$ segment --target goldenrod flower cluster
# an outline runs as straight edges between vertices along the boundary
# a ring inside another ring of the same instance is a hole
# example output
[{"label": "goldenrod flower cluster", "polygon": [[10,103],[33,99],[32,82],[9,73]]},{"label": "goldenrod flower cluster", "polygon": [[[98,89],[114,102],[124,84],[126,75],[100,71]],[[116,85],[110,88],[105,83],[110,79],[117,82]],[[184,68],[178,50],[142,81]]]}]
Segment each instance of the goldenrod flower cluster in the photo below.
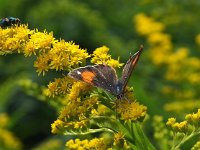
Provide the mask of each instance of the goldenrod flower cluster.
[{"label": "goldenrod flower cluster", "polygon": [[72,88],[73,81],[72,79],[66,76],[62,78],[58,78],[54,79],[54,82],[49,82],[48,87],[48,89],[44,91],[46,93],[43,93],[47,96],[51,97],[55,97],[57,95],[64,95],[68,93],[69,93],[71,86]]},{"label": "goldenrod flower cluster", "polygon": [[79,131],[81,132],[90,127],[91,122],[90,121],[90,117],[97,116],[98,116],[104,108],[104,112],[107,108],[101,106],[100,104],[100,112],[97,105],[99,102],[98,103],[98,99],[95,95],[94,97],[92,97],[82,100],[82,103],[80,98],[71,102],[67,103],[65,107],[60,111],[60,114],[57,120],[52,123],[51,127],[52,131],[51,132],[55,134],[66,134],[70,133],[71,130],[79,132]]},{"label": "goldenrod flower cluster", "polygon": [[197,113],[189,114],[188,113],[185,117],[186,120],[185,120],[181,122],[177,122],[175,118],[169,118],[166,124],[170,129],[173,133],[174,136],[173,137],[174,140],[179,140],[172,143],[174,143],[173,147],[178,148],[185,142],[195,136],[200,135],[200,109],[198,109]]},{"label": "goldenrod flower cluster", "polygon": [[112,59],[110,54],[108,54],[109,50],[109,48],[105,46],[101,46],[103,47],[98,48],[93,52],[92,56],[93,56],[91,60],[92,63],[97,64],[106,64],[115,68],[117,67],[121,67],[123,64],[124,63],[119,63],[119,57],[118,60],[116,60]]},{"label": "goldenrod flower cluster", "polygon": [[[175,49],[171,39],[170,35],[164,32],[165,27],[163,23],[156,21],[152,18],[143,13],[141,13],[134,16],[135,27],[138,33],[146,37],[148,43],[150,48],[149,53],[150,51],[150,58],[155,65],[157,65],[158,69],[163,69],[161,70],[166,71],[164,80],[168,80],[169,82],[173,82],[173,85],[180,84],[184,83],[188,85],[199,86],[200,80],[200,59],[195,56],[190,56],[190,49],[183,47],[179,47]],[[185,90],[185,88],[181,88],[177,89],[176,86],[168,86],[163,88],[163,93],[167,96],[173,99],[176,99],[181,101],[179,104],[182,102],[182,105],[175,105],[177,107],[165,106],[166,110],[172,110],[177,112],[184,109],[186,107],[180,108],[181,106],[185,106],[185,102],[191,101],[192,104],[187,107],[188,108],[196,101],[197,104],[199,99],[196,99],[196,95],[198,95],[198,91],[192,90]],[[199,35],[196,36],[196,42],[200,41]],[[196,104],[195,108],[199,107]]]},{"label": "goldenrod flower cluster", "polygon": [[140,103],[136,101],[134,96],[133,93],[133,89],[129,87],[126,87],[125,92],[126,93],[124,98],[122,99],[117,100],[115,106],[116,104],[116,108],[117,112],[118,113],[121,120],[130,121],[143,120],[143,119],[146,115],[147,107],[143,105],[139,104]]},{"label": "goldenrod flower cluster", "polygon": [[162,65],[160,64],[166,63],[168,57],[165,56],[168,56],[171,52],[172,47],[171,38],[169,34],[163,33],[165,27],[163,23],[157,22],[152,18],[142,13],[138,14],[134,17],[135,26],[138,33],[146,37],[147,37],[147,41],[148,43],[151,47],[151,52],[150,50],[151,56],[151,58],[154,64],[155,63],[157,65]]},{"label": "goldenrod flower cluster", "polygon": [[197,128],[199,128],[200,124],[200,110],[199,108],[197,113],[195,113],[186,115],[186,117],[185,117],[188,122],[192,125]]},{"label": "goldenrod flower cluster", "polygon": [[119,148],[124,149],[129,149],[130,148],[127,144],[125,137],[124,139],[124,134],[121,132],[117,132],[119,133],[114,134],[114,141],[113,145]]},{"label": "goldenrod flower cluster", "polygon": [[88,150],[92,149],[99,150],[112,150],[113,148],[120,149],[130,149],[130,148],[127,144],[123,134],[120,132],[115,134],[114,135],[114,141],[110,140],[110,137],[102,138],[103,137],[98,138],[94,138],[90,140],[82,140],[78,139],[78,138],[74,140],[70,140],[66,142],[66,145],[68,149],[74,150],[81,149]]},{"label": "goldenrod flower cluster", "polygon": [[[198,109],[198,111],[196,113],[188,114],[185,116],[185,120],[178,122],[177,123],[176,118],[169,118],[167,122],[166,123],[167,126],[166,127],[163,121],[163,117],[159,116],[154,116],[153,125],[155,132],[154,136],[158,144],[158,147],[160,147],[160,149],[170,149],[170,147],[174,150],[179,149],[183,144],[191,139],[196,136],[197,138],[200,134],[200,109]],[[197,142],[193,147],[194,150],[195,150],[195,148],[199,147],[199,143]],[[172,139],[171,137],[172,135]]]},{"label": "goldenrod flower cluster", "polygon": [[139,104],[138,102],[134,101],[130,102],[126,100],[122,100],[121,102],[120,99],[117,103],[117,111],[120,115],[120,119],[127,121],[129,120],[134,121],[136,121],[137,120],[145,117],[147,109],[147,107]]},{"label": "goldenrod flower cluster", "polygon": [[76,150],[78,149],[83,150],[89,150],[93,149],[98,150],[107,150],[105,149],[109,148],[107,144],[107,143],[104,138],[94,138],[91,140],[83,140],[81,141],[80,139],[70,140],[66,143],[67,148],[71,150]]},{"label": "goldenrod flower cluster", "polygon": [[200,110],[197,110],[199,111],[195,114],[190,114],[186,115],[186,121],[183,121],[178,123],[175,118],[169,118],[166,124],[174,131],[172,132],[180,132],[185,133],[189,130],[188,125],[196,125],[197,129],[200,125]]},{"label": "goldenrod flower cluster", "polygon": [[152,33],[162,32],[163,31],[165,27],[162,23],[156,22],[151,18],[147,16],[143,13],[142,13],[135,15],[135,17],[134,18],[136,22],[136,28],[137,32],[143,35],[148,35]]},{"label": "goldenrod flower cluster", "polygon": [[181,132],[186,133],[187,131],[187,126],[188,128],[187,124],[187,121],[183,121],[179,123],[175,121],[177,120],[174,118],[169,118],[166,124],[170,127],[171,127],[172,130],[176,132]]},{"label": "goldenrod flower cluster", "polygon": [[[159,65],[166,64],[168,68],[167,72],[166,77],[168,80],[177,81],[175,82],[182,80],[180,81],[186,80],[193,84],[195,83],[199,83],[200,79],[199,75],[200,69],[200,61],[198,58],[189,56],[189,49],[184,47],[179,47],[181,48],[176,49],[176,52],[173,52],[173,46],[170,35],[163,32],[165,26],[161,23],[156,21],[142,13],[143,14],[137,14],[134,18],[136,29],[137,30],[139,34],[146,36],[148,44],[151,46],[150,49],[151,57],[150,57],[155,64]],[[190,72],[190,76],[186,73],[185,72],[186,67]],[[195,39],[198,39],[198,35],[197,38]]]},{"label": "goldenrod flower cluster", "polygon": [[66,42],[63,40],[57,40],[53,37],[53,33],[48,33],[45,31],[40,33],[37,29],[33,30],[28,29],[28,25],[21,25],[19,26],[13,26],[9,28],[4,29],[0,28],[0,54],[5,55],[11,53],[22,53],[26,56],[31,56],[36,54],[37,58],[34,64],[34,66],[39,75],[42,74],[44,75],[47,71],[51,69],[60,70],[67,70],[73,67],[75,67],[79,64],[85,61],[85,59],[89,57],[88,52],[87,54],[86,50],[80,49],[78,45],[76,45],[72,42]]},{"label": "goldenrod flower cluster", "polygon": [[[59,100],[60,113],[57,119],[51,125],[51,132],[55,134],[73,135],[88,134],[91,130],[93,133],[106,131],[114,133],[114,146],[123,145],[123,147],[128,148],[128,146],[124,137],[118,130],[106,128],[104,128],[94,119],[99,118],[106,118],[106,121],[114,119],[110,116],[115,116],[115,109],[120,116],[120,119],[126,122],[132,123],[134,121],[143,119],[146,114],[147,108],[135,101],[134,97],[132,97],[132,91],[127,92],[128,100],[120,100],[116,102],[116,108],[111,100],[110,96],[103,92],[98,92],[96,88],[94,88],[90,85],[83,82],[76,81],[66,76],[59,78],[55,78],[54,81],[49,82],[48,88],[43,88],[43,95]],[[110,54],[108,54],[109,48],[105,46],[98,48],[90,55],[84,50],[80,48],[72,42],[67,42],[63,40],[57,40],[53,37],[53,33],[43,32],[39,32],[37,29],[33,30],[28,29],[28,25],[19,25],[4,29],[0,28],[0,54],[4,55],[12,53],[22,53],[26,57],[34,55],[36,56],[34,66],[39,75],[45,75],[46,71],[53,70],[60,71],[62,70],[68,72],[74,68],[79,67],[82,63],[82,67],[88,57],[92,56],[91,62],[95,64],[104,64],[109,65],[115,68],[124,65],[118,60],[112,59]],[[67,147],[71,149],[81,148],[90,149],[104,149],[108,147],[103,138],[95,138],[90,141],[86,140],[82,141],[78,140],[66,142]],[[93,124],[99,127],[99,129],[90,129]],[[29,87],[31,82],[27,82],[27,86]],[[112,120],[111,123],[115,124]]]}]

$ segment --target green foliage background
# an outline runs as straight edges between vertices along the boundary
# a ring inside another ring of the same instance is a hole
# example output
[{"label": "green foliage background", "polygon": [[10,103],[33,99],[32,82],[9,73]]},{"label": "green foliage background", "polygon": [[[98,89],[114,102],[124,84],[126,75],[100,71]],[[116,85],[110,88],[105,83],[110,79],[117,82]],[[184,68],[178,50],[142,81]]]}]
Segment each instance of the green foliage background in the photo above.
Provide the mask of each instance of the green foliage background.
[{"label": "green foliage background", "polygon": [[[139,35],[136,31],[133,20],[134,15],[140,13],[144,13],[149,16],[162,23],[166,26],[165,32],[171,35],[174,47],[186,47],[190,49],[190,54],[199,58],[200,54],[200,48],[195,42],[196,35],[200,33],[199,26],[200,22],[199,18],[200,14],[200,2],[197,0],[170,0],[166,1],[162,0],[142,0],[138,1],[134,0],[108,0],[90,0],[86,1],[76,0],[27,0],[0,0],[0,18],[11,16],[20,18],[22,23],[28,23],[31,29],[36,28],[42,31],[46,29],[48,32],[53,31],[55,37],[64,39],[68,41],[73,41],[81,47],[86,49],[91,53],[96,48],[105,45],[110,48],[110,52],[114,58],[120,57],[120,62],[125,62],[129,57],[129,52],[134,53],[142,43],[145,48],[144,52],[129,82],[134,87],[135,95],[139,101],[148,107],[148,112],[150,116],[156,115],[162,115],[166,121],[168,117],[173,116],[182,119],[185,114],[194,110],[187,110],[179,115],[173,112],[167,112],[163,109],[163,105],[171,101],[176,101],[176,97],[163,95],[160,88],[168,82],[163,78],[165,72],[165,68],[156,66],[150,61],[149,57],[155,57],[149,55],[149,46],[146,42],[145,38]],[[9,128],[22,142],[25,149],[31,149],[51,137],[50,129],[50,125],[56,118],[57,114],[53,107],[35,97],[30,95],[16,84],[20,79],[29,78],[40,85],[47,85],[52,78],[57,75],[53,72],[48,73],[47,77],[38,76],[33,67],[34,57],[28,59],[16,54],[14,55],[0,56],[0,82],[0,111],[9,113],[10,119]],[[178,83],[176,89],[184,88],[185,89],[194,87],[186,83]],[[153,128],[149,125],[146,131],[151,139]],[[199,104],[199,94],[196,98]],[[122,71],[119,69],[119,73]]]}]

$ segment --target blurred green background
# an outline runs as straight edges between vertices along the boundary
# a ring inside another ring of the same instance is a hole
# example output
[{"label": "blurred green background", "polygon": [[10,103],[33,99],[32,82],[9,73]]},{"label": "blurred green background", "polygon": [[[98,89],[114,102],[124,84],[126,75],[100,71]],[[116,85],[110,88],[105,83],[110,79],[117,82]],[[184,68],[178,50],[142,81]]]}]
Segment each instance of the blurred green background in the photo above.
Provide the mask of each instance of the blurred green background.
[{"label": "blurred green background", "polygon": [[[0,18],[8,17],[10,16],[20,18],[22,23],[28,24],[30,29],[38,28],[41,31],[53,32],[57,39],[63,38],[67,41],[73,41],[81,47],[87,49],[90,54],[96,48],[105,45],[109,47],[113,58],[120,56],[120,61],[125,63],[129,57],[131,53],[136,52],[142,43],[145,49],[135,70],[128,84],[133,86],[136,99],[141,103],[147,106],[150,118],[154,115],[162,115],[165,120],[169,117],[176,117],[183,120],[184,115],[197,109],[200,104],[199,88],[200,80],[200,30],[199,26],[200,22],[200,1],[196,0],[142,0],[138,1],[134,0],[111,0],[107,1],[103,0],[90,0],[86,1],[76,0],[17,0],[13,1],[9,0],[0,0]],[[48,103],[43,101],[29,90],[28,92],[19,86],[19,81],[23,79],[30,79],[39,85],[46,86],[49,81],[53,80],[55,73],[47,73],[46,77],[38,76],[33,65],[35,57],[27,58],[17,53],[12,55],[0,56],[0,82],[0,111],[1,113],[0,122],[5,120],[8,131],[13,134],[9,138],[16,138],[20,141],[17,146],[13,147],[5,146],[3,149],[33,149],[45,141],[57,145],[57,149],[63,149],[64,142],[68,139],[58,136],[52,135],[50,125],[57,118],[57,111]],[[154,41],[153,31],[148,33],[141,33],[138,28],[145,26],[148,31],[155,29],[157,24],[161,24],[164,29],[156,31],[160,37]],[[150,139],[153,135],[153,130],[150,125],[146,130]],[[163,42],[162,35],[167,35],[168,38],[166,43]],[[0,142],[6,139],[6,137],[1,137]],[[137,25],[138,20],[144,20]],[[165,51],[167,45],[171,46]],[[122,70],[118,69],[119,75]],[[150,21],[153,25],[149,27]],[[151,18],[149,22],[147,18]],[[54,142],[50,141],[54,138]],[[19,144],[23,144],[23,148]]]}]

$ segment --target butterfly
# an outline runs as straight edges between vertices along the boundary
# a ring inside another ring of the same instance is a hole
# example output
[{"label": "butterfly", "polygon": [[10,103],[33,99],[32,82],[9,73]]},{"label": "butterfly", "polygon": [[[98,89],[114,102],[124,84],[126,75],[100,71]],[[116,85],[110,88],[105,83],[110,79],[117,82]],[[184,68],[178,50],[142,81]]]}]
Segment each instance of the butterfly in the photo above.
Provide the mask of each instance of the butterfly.
[{"label": "butterfly", "polygon": [[4,28],[7,27],[11,26],[11,25],[15,24],[19,25],[20,23],[20,19],[19,18],[9,17],[8,18],[4,18],[0,20],[0,26]]},{"label": "butterfly", "polygon": [[118,79],[116,71],[113,67],[109,66],[104,64],[90,65],[84,67],[80,67],[73,70],[68,73],[68,76],[74,79],[88,83],[96,87],[101,88],[107,91],[119,99],[123,98],[124,97],[125,89],[126,87],[133,70],[135,67],[143,50],[143,46],[141,44],[140,48],[135,54],[131,55],[129,59],[126,63],[123,69],[121,78]]}]

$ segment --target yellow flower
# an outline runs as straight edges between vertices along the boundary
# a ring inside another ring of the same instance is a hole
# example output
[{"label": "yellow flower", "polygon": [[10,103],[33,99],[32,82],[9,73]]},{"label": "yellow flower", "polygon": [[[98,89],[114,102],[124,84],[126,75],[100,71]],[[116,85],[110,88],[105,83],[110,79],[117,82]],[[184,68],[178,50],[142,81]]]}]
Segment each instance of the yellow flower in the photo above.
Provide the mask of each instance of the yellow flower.
[{"label": "yellow flower", "polygon": [[170,35],[165,33],[156,32],[151,34],[147,37],[149,38],[147,39],[149,44],[157,46],[160,45],[164,45],[162,46],[166,45],[170,45],[171,43],[171,39]]},{"label": "yellow flower", "polygon": [[64,123],[64,122],[59,119],[55,120],[57,121],[53,121],[55,122],[51,124],[51,131],[53,134],[60,133],[62,128],[63,128],[65,124]]},{"label": "yellow flower", "polygon": [[48,66],[49,62],[49,56],[45,54],[38,56],[35,62],[34,63],[34,67],[36,67],[37,68],[36,73],[37,71],[39,76],[42,72],[43,77],[45,75],[46,74],[44,73],[48,71],[50,67]]},{"label": "yellow flower", "polygon": [[102,138],[95,138],[89,141],[90,140],[83,140],[81,141],[80,139],[70,140],[66,142],[66,145],[68,149],[77,150],[77,149],[80,150],[89,150],[93,149],[98,150],[105,150],[109,147],[106,144],[104,139]]},{"label": "yellow flower", "polygon": [[122,120],[126,120],[126,121],[130,120],[134,121],[140,119],[140,118],[144,118],[146,114],[147,107],[144,106],[139,104],[138,102],[128,102],[127,100],[123,100],[119,102],[117,102],[117,108],[116,108],[118,113],[120,114]]},{"label": "yellow flower", "polygon": [[80,129],[87,126],[88,125],[88,121],[89,120],[85,119],[80,121],[74,122],[74,128],[76,129]]},{"label": "yellow flower", "polygon": [[107,114],[110,114],[111,113],[109,107],[108,109],[105,105],[99,104],[98,103],[98,108],[96,109],[92,109],[91,114],[94,116],[103,116]]},{"label": "yellow flower", "polygon": [[183,61],[183,59],[187,59],[188,55],[188,51],[190,51],[186,48],[180,48],[178,49],[177,50],[177,51],[169,56],[168,61],[168,63],[172,65],[176,63],[181,63],[179,62]]},{"label": "yellow flower", "polygon": [[193,125],[198,126],[196,127],[200,126],[200,109],[198,109],[197,113],[189,114],[185,115],[187,116],[185,117],[187,121]]},{"label": "yellow flower", "polygon": [[116,60],[112,59],[108,60],[106,64],[115,68],[117,67],[121,67],[123,64],[124,63],[119,63],[119,57],[118,60]]},{"label": "yellow flower", "polygon": [[147,16],[143,13],[140,13],[134,16],[134,18],[135,26],[138,33],[142,35],[148,35],[155,32],[162,32],[165,27],[164,26],[162,23],[157,22],[152,18]]},{"label": "yellow flower", "polygon": [[85,50],[79,48],[79,45],[76,45],[72,42],[66,42],[63,40],[59,40],[61,41],[55,40],[55,39],[52,32],[48,33],[46,31],[42,32],[39,32],[38,29],[33,30],[27,29],[29,28],[25,25],[22,25],[18,26],[13,26],[9,28],[4,29],[0,28],[0,54],[3,55],[11,53],[23,53],[25,57],[26,56],[36,55],[37,57],[36,61],[35,61],[34,65],[37,69],[38,75],[43,74],[50,69],[61,70],[66,70],[77,67],[80,63],[84,63],[86,59],[90,56],[89,55]]},{"label": "yellow flower", "polygon": [[117,132],[119,133],[115,133],[114,136],[114,141],[113,145],[119,147],[117,148],[129,149],[130,148],[127,144],[126,139],[125,141],[124,134],[121,132]]},{"label": "yellow flower", "polygon": [[24,50],[24,55],[25,57],[33,55],[33,54],[36,55],[35,47],[34,42],[30,42],[30,41],[25,45]]},{"label": "yellow flower", "polygon": [[169,118],[166,124],[168,126],[173,126],[176,122],[176,118]]},{"label": "yellow flower", "polygon": [[83,82],[77,82],[79,81],[75,82],[74,83],[71,88],[70,92],[68,96],[68,99],[71,101],[76,100],[79,96],[79,95],[82,91],[83,93],[91,89],[91,85],[88,84]]},{"label": "yellow flower", "polygon": [[58,94],[58,92],[59,88],[58,90],[59,79],[56,79],[55,82],[50,82],[48,85],[48,89],[51,94],[52,98],[53,97]]},{"label": "yellow flower", "polygon": [[188,122],[187,121],[183,121],[179,123],[175,121],[177,120],[174,118],[169,118],[166,124],[168,126],[175,132],[181,132],[186,133],[188,130]]},{"label": "yellow flower", "polygon": [[151,56],[150,58],[152,59],[153,63],[157,65],[166,64],[168,61],[168,57],[165,57],[169,55],[170,55],[171,51],[171,48],[172,46],[168,44],[169,45],[160,45],[154,46],[152,47],[150,52]]},{"label": "yellow flower", "polygon": [[106,141],[102,138],[96,138],[92,139],[89,143],[89,148],[91,149],[102,150],[106,150],[107,148]]},{"label": "yellow flower", "polygon": [[[92,110],[97,107],[98,101],[98,97],[94,96],[94,95],[89,97],[83,98],[82,94],[84,94],[81,92],[85,92],[84,89],[86,89],[84,85],[83,84],[87,85],[85,83],[75,82],[79,84],[75,84],[75,85],[79,91],[77,91],[78,95],[76,95],[76,99],[69,99],[69,97],[68,95],[65,103],[65,107],[60,111],[59,120],[62,120],[65,124],[65,126],[64,126],[67,130],[76,129],[80,129],[88,126],[89,124],[89,118]],[[71,96],[71,93],[70,94]]]},{"label": "yellow flower", "polygon": [[40,53],[48,52],[51,48],[52,44],[56,42],[56,40],[54,40],[53,33],[47,33],[46,31],[42,32],[38,32],[37,28],[36,30],[33,30],[33,33],[29,35],[29,40],[26,44],[24,48],[24,55],[27,56],[31,56],[32,54],[36,55]]},{"label": "yellow flower", "polygon": [[75,150],[80,149],[80,150],[85,148],[81,146],[83,145],[88,145],[86,144],[88,144],[88,140],[84,140],[84,143],[83,141],[84,144],[82,144],[80,140],[78,139],[74,140],[70,140],[67,142],[66,143],[67,148],[72,149],[70,150]]},{"label": "yellow flower", "polygon": [[30,36],[30,39],[27,44],[28,46],[30,42],[31,46],[32,44],[32,47],[33,48],[29,49],[25,47],[24,52],[25,56],[29,56],[33,54],[31,53],[38,54],[40,52],[45,53],[43,52],[47,52],[51,49],[51,45],[56,42],[54,40],[53,34],[52,32],[50,33],[45,32],[47,31],[42,32],[38,32],[37,28],[34,33]]},{"label": "yellow flower", "polygon": [[79,63],[81,63],[85,62],[85,59],[89,57],[89,56],[86,51],[87,50],[80,49],[78,45],[76,45],[72,42],[65,42],[64,40],[60,40],[59,42],[54,43],[52,48],[49,52],[50,58],[51,56],[51,60],[50,65],[52,70],[53,69],[60,70],[69,69],[74,66],[76,67]]},{"label": "yellow flower", "polygon": [[10,28],[8,28],[4,29],[0,28],[0,54],[2,54],[2,55],[16,52],[21,53],[23,49],[25,44],[28,40],[28,35],[32,33],[28,28],[26,25],[22,25],[18,26],[13,26]]},{"label": "yellow flower", "polygon": [[116,67],[120,67],[124,64],[123,63],[119,63],[119,57],[118,60],[116,60],[112,59],[110,54],[108,54],[109,48],[105,46],[102,46],[102,47],[95,49],[95,50],[92,55],[93,56],[91,60],[92,63],[99,64],[106,64],[115,68]]},{"label": "yellow flower", "polygon": [[188,121],[183,121],[179,123],[177,123],[177,122],[172,125],[172,129],[176,132],[181,132],[186,133],[188,129],[187,122]]},{"label": "yellow flower", "polygon": [[44,94],[45,96],[54,97],[55,95],[68,94],[70,92],[73,82],[73,80],[67,76],[66,76],[62,78],[56,78],[55,77],[54,82],[49,82],[48,87],[49,88],[44,91],[45,92]]}]

